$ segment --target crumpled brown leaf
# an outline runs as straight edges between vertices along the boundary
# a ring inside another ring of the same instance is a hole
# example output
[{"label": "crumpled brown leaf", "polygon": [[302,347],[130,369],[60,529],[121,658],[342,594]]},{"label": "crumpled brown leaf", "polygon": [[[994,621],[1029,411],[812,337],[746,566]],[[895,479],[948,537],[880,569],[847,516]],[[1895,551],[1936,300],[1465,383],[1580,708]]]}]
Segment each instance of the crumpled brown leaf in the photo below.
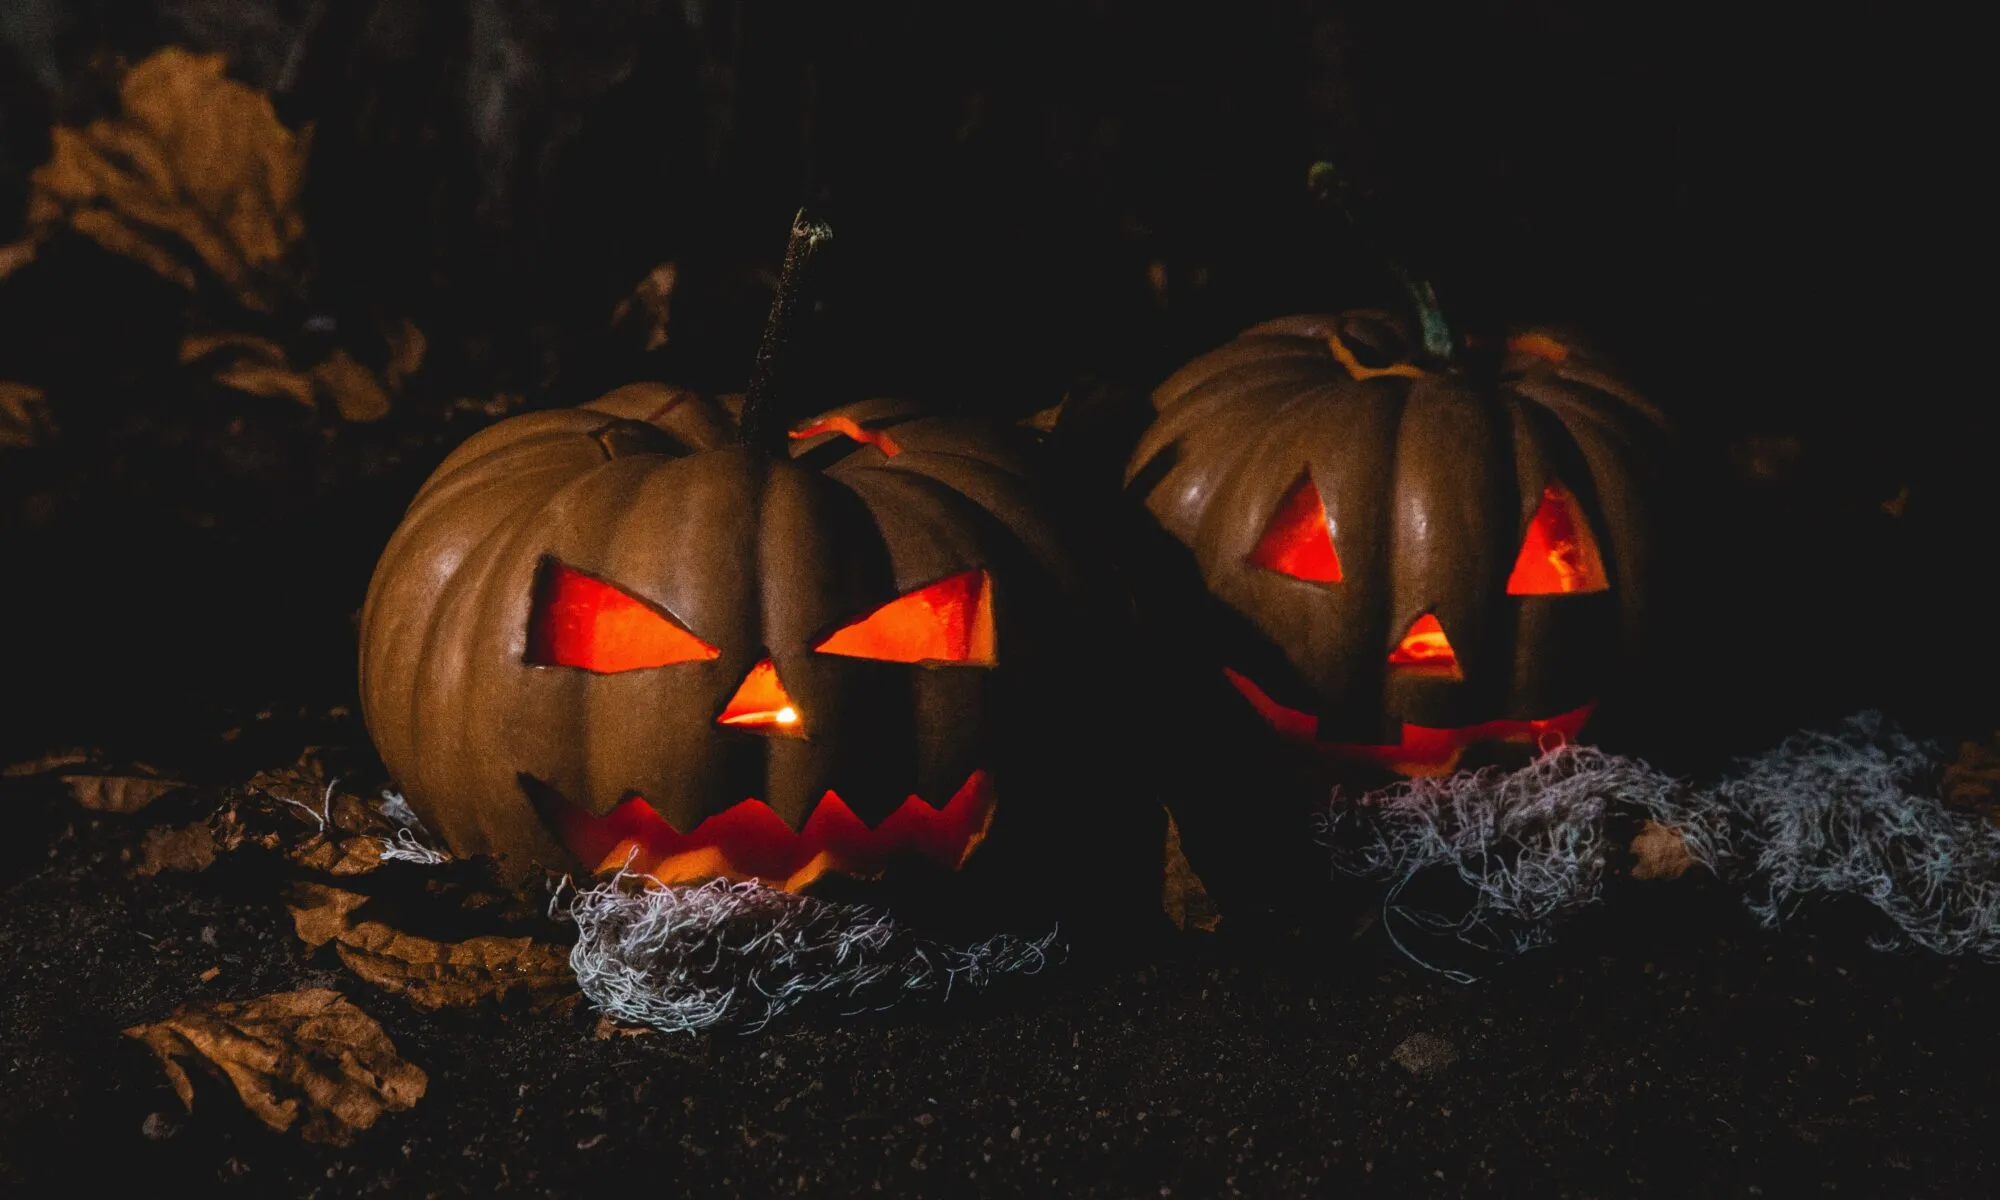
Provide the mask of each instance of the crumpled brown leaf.
[{"label": "crumpled brown leaf", "polygon": [[[245,786],[250,796],[265,802],[266,809],[281,815],[289,835],[273,839],[273,845],[284,844],[284,855],[294,866],[341,876],[364,874],[378,869],[392,849],[427,852],[434,863],[449,857],[414,840],[376,806],[329,785],[323,768],[310,750],[292,768],[258,773]],[[396,857],[410,858],[412,854],[399,852]],[[309,824],[310,834],[297,828]]]},{"label": "crumpled brown leaf", "polygon": [[332,942],[344,965],[360,977],[425,1009],[469,1005],[521,995],[535,1005],[565,999],[577,991],[566,948],[528,938],[482,935],[455,942],[438,941],[400,931],[380,921],[354,919],[354,914],[368,897],[319,884],[299,884],[294,890],[291,910],[300,939],[315,948]]},{"label": "crumpled brown leaf", "polygon": [[125,814],[138,812],[160,797],[189,786],[179,781],[145,776],[122,775],[68,774],[60,777],[79,806],[92,811]]},{"label": "crumpled brown leaf", "polygon": [[29,448],[47,443],[55,437],[56,429],[44,395],[40,389],[24,384],[0,381],[0,448]]},{"label": "crumpled brown leaf", "polygon": [[309,408],[328,405],[347,421],[366,422],[382,419],[391,411],[392,397],[422,365],[428,341],[416,326],[405,319],[382,336],[387,358],[379,374],[355,358],[346,348],[336,348],[328,358],[306,369],[292,367],[284,347],[266,338],[234,332],[192,334],[183,339],[178,356],[181,364],[203,370],[220,385],[261,397],[289,400]]},{"label": "crumpled brown leaf", "polygon": [[34,261],[37,255],[38,249],[36,242],[31,238],[0,246],[0,280],[3,280],[16,271]]},{"label": "crumpled brown leaf", "polygon": [[407,1110],[426,1093],[428,1074],[402,1058],[379,1024],[332,989],[314,989],[262,996],[243,1002],[199,1001],[186,1005],[164,1020],[124,1030],[154,1051],[182,1103],[192,1112],[194,1093],[186,1062],[229,1081],[251,1115],[280,1133],[296,1126],[305,1140],[338,1145],[350,1144],[356,1132],[370,1128],[384,1112]]},{"label": "crumpled brown leaf", "polygon": [[204,870],[215,861],[218,849],[214,829],[205,821],[182,827],[159,826],[148,830],[139,850],[139,860],[132,872],[140,877],[148,877],[164,872],[195,872]]},{"label": "crumpled brown leaf", "polygon": [[1983,741],[1964,741],[1954,759],[1945,768],[1941,782],[1941,796],[1950,804],[1985,810],[1990,819],[2000,820],[2000,734]]},{"label": "crumpled brown leaf", "polygon": [[120,83],[121,114],[80,129],[59,126],[52,131],[52,159],[32,174],[27,224],[37,235],[62,224],[192,290],[205,268],[246,307],[268,313],[299,291],[292,255],[304,227],[298,203],[307,139],[282,126],[265,94],[226,78],[224,57],[168,46],[133,67]]},{"label": "crumpled brown leaf", "polygon": [[71,747],[52,751],[36,759],[12,764],[0,770],[0,777],[12,778],[29,777],[48,773],[66,767],[82,765],[91,761],[92,755],[87,749]]},{"label": "crumpled brown leaf", "polygon": [[658,265],[646,275],[629,295],[618,302],[612,313],[612,324],[615,329],[625,332],[640,344],[642,351],[650,352],[667,344],[670,336],[671,307],[678,274],[676,262],[668,261]]},{"label": "crumpled brown leaf", "polygon": [[1629,877],[1639,881],[1672,880],[1680,877],[1697,864],[1680,832],[1673,828],[1648,819],[1628,847],[1635,859]]},{"label": "crumpled brown leaf", "polygon": [[1044,434],[1052,433],[1060,421],[1067,399],[1067,398],[1055,404],[1039,410],[1020,419],[1017,424],[1024,428]]},{"label": "crumpled brown leaf", "polygon": [[1219,926],[1221,916],[1205,885],[1185,856],[1177,823],[1170,813],[1167,820],[1164,854],[1165,866],[1162,896],[1162,909],[1175,927],[1184,931],[1212,932]]}]

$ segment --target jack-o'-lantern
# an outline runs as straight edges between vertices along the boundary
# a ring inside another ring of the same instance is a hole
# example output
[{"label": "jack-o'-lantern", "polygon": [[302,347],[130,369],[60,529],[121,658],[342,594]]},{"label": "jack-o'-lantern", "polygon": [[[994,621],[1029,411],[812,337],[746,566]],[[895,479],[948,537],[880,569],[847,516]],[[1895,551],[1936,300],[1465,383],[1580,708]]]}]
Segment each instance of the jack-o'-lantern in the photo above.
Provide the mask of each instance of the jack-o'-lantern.
[{"label": "jack-o'-lantern", "polygon": [[384,760],[424,822],[458,852],[602,871],[624,866],[668,883],[720,875],[797,889],[823,877],[962,876],[1000,847],[1085,862],[1113,803],[1070,763],[1101,632],[1080,582],[1086,575],[1034,478],[1024,431],[878,400],[849,405],[759,440],[771,419],[754,377],[740,432],[723,406],[689,391],[633,384],[580,408],[518,415],[476,435],[447,458],[419,492],[377,567],[360,627],[364,714]]},{"label": "jack-o'-lantern", "polygon": [[[1520,332],[1482,355],[1435,336],[1421,339],[1383,312],[1295,316],[1263,323],[1178,371],[1152,395],[1157,415],[1130,459],[1126,483],[1161,529],[1190,553],[1202,586],[1227,614],[1213,633],[1214,668],[1242,706],[1286,742],[1338,770],[1373,767],[1406,776],[1446,773],[1491,743],[1543,744],[1579,735],[1645,626],[1651,489],[1661,428],[1658,412],[1573,345],[1542,331]],[[1443,328],[1427,311],[1425,331]]]}]

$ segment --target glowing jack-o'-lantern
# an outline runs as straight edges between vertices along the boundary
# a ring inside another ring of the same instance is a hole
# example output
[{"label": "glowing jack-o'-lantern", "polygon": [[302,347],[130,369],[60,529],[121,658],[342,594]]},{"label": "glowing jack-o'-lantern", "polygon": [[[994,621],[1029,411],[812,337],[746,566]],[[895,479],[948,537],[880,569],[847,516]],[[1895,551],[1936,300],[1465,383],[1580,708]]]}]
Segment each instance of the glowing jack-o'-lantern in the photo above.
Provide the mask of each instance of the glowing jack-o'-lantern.
[{"label": "glowing jack-o'-lantern", "polygon": [[871,876],[909,859],[956,871],[993,829],[1008,750],[998,730],[1017,727],[1032,748],[1034,691],[1066,665],[1052,650],[1088,634],[1065,631],[1066,556],[1010,433],[873,402],[796,432],[790,459],[774,462],[735,441],[726,413],[696,394],[638,385],[582,408],[518,416],[477,435],[439,466],[380,561],[363,617],[365,715],[384,758],[420,816],[455,849],[604,868],[627,864],[667,882],[724,874],[797,888],[828,871]]},{"label": "glowing jack-o'-lantern", "polygon": [[1519,334],[1485,357],[1423,345],[1384,313],[1353,312],[1271,320],[1184,367],[1153,394],[1156,418],[1131,457],[1126,482],[1160,527],[1191,553],[1202,584],[1232,617],[1216,638],[1221,678],[1280,737],[1333,764],[1373,765],[1406,776],[1449,772],[1475,747],[1577,737],[1643,629],[1648,547],[1647,485],[1656,472],[1659,414],[1575,348],[1541,331]]},{"label": "glowing jack-o'-lantern", "polygon": [[722,406],[688,391],[634,384],[583,407],[519,415],[475,435],[442,463],[419,492],[378,564],[361,620],[361,672],[365,717],[383,758],[418,815],[458,853],[496,855],[518,872],[532,863],[599,870],[626,866],[668,882],[722,875],[796,889],[824,876],[961,878],[1011,846],[1027,859],[1089,864],[1117,801],[1074,764],[1076,743],[1087,734],[1093,647],[1105,641],[1084,558],[1072,550],[1032,469],[1030,435],[1003,424],[940,416],[885,400],[850,405],[759,442],[750,432],[764,417],[754,386],[739,429]]}]

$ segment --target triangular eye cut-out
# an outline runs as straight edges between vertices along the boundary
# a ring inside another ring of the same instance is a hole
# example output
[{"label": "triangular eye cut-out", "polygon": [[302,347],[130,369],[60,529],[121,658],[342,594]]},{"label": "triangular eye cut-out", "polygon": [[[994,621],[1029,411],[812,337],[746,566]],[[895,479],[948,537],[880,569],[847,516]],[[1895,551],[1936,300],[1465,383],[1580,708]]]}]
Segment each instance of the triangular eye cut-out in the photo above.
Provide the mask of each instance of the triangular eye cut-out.
[{"label": "triangular eye cut-out", "polygon": [[1575,594],[1609,590],[1609,583],[1598,545],[1576,497],[1561,482],[1552,480],[1545,488],[1528,528],[1507,585],[1508,595]]},{"label": "triangular eye cut-out", "polygon": [[1389,664],[1400,672],[1457,680],[1463,680],[1463,674],[1451,643],[1436,616],[1428,613],[1416,620],[1388,657]]},{"label": "triangular eye cut-out", "polygon": [[821,653],[904,663],[940,663],[991,666],[997,663],[990,579],[984,570],[966,571],[905,594],[832,633],[813,648]]},{"label": "triangular eye cut-out", "polygon": [[1248,560],[1252,565],[1302,580],[1323,583],[1340,583],[1344,577],[1333,541],[1330,523],[1320,494],[1309,473],[1304,473],[1278,508]]},{"label": "triangular eye cut-out", "polygon": [[778,675],[773,661],[767,657],[750,670],[717,719],[717,723],[755,732],[795,737],[804,737],[800,713]]},{"label": "triangular eye cut-out", "polygon": [[720,652],[646,603],[620,589],[551,559],[545,564],[538,578],[530,617],[526,660],[529,664],[576,667],[600,673],[613,673],[716,658]]}]

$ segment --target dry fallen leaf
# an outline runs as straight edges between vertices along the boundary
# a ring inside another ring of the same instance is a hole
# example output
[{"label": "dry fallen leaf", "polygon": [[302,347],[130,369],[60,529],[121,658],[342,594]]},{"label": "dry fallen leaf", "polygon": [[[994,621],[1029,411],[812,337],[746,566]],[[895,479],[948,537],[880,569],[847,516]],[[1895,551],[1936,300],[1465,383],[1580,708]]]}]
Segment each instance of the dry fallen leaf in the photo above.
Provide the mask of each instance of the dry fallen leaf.
[{"label": "dry fallen leaf", "polygon": [[27,448],[46,443],[54,437],[56,430],[43,393],[40,389],[24,384],[0,381],[0,447]]},{"label": "dry fallen leaf", "polygon": [[1164,854],[1165,866],[1161,908],[1178,929],[1211,932],[1220,924],[1220,913],[1200,877],[1194,870],[1184,854],[1177,823],[1170,814],[1167,820]]},{"label": "dry fallen leaf", "polygon": [[38,248],[33,238],[28,238],[17,242],[0,245],[0,280],[4,280],[15,271],[33,262],[37,254]]},{"label": "dry fallen leaf", "polygon": [[184,827],[159,826],[148,830],[140,849],[140,860],[132,872],[138,876],[149,877],[164,872],[194,872],[204,870],[214,862],[218,848],[213,829],[206,821]]},{"label": "dry fallen leaf", "polygon": [[1697,864],[1679,831],[1651,820],[1646,820],[1629,846],[1635,861],[1630,873],[1632,879],[1641,881],[1677,879]]},{"label": "dry fallen leaf", "polygon": [[566,948],[519,937],[484,935],[448,943],[405,933],[379,921],[353,919],[366,896],[318,884],[300,884],[295,890],[291,910],[300,939],[316,948],[331,941],[343,963],[358,976],[425,1009],[468,1005],[520,995],[536,1003],[562,999],[576,990]]},{"label": "dry fallen leaf", "polygon": [[372,872],[381,866],[388,843],[380,838],[364,835],[344,837],[318,834],[302,845],[289,851],[286,856],[292,865],[337,876],[350,876]]},{"label": "dry fallen leaf", "polygon": [[182,365],[201,365],[220,384],[258,396],[288,399],[307,407],[314,406],[313,380],[289,367],[283,348],[268,339],[240,333],[193,334],[185,338],[178,354]]},{"label": "dry fallen leaf", "polygon": [[1017,422],[1021,426],[1045,434],[1052,433],[1059,422],[1067,400],[1064,400],[1035,412]]},{"label": "dry fallen leaf", "polygon": [[184,1061],[227,1080],[253,1116],[281,1133],[296,1126],[305,1140],[340,1145],[350,1144],[356,1132],[371,1127],[383,1112],[409,1109],[425,1092],[429,1079],[423,1070],[403,1059],[378,1023],[330,988],[266,995],[245,1002],[199,1001],[182,1007],[163,1021],[131,1027],[123,1032],[144,1042],[158,1057],[169,1080],[189,1112],[193,1111],[193,1086]]},{"label": "dry fallen leaf", "polygon": [[72,797],[80,806],[93,811],[121,814],[130,814],[141,810],[162,796],[189,786],[178,781],[138,776],[86,775],[61,776]]},{"label": "dry fallen leaf", "polygon": [[392,395],[422,365],[428,343],[419,328],[404,320],[385,337],[389,357],[380,378],[343,348],[338,348],[325,360],[305,370],[293,368],[282,346],[265,338],[232,332],[191,335],[184,339],[178,355],[182,365],[204,370],[219,384],[261,397],[290,400],[309,408],[328,403],[346,420],[367,423],[389,415]]},{"label": "dry fallen leaf", "polygon": [[1948,803],[1960,806],[1987,809],[1996,820],[2000,820],[2000,805],[1995,804],[1996,796],[2000,796],[2000,735],[1985,741],[1964,741],[1952,761],[1946,766],[1941,782],[1941,794]]},{"label": "dry fallen leaf", "polygon": [[304,139],[280,124],[267,96],[225,76],[225,56],[166,47],[133,67],[120,83],[121,114],[80,129],[59,126],[52,131],[52,158],[32,174],[27,225],[38,234],[64,224],[112,251],[138,260],[170,280],[193,290],[204,267],[249,309],[273,311],[298,289],[291,255],[304,230],[298,200],[305,155]]},{"label": "dry fallen leaf", "polygon": [[677,281],[678,269],[676,263],[669,261],[660,264],[650,271],[628,296],[618,302],[612,313],[612,324],[614,328],[628,331],[640,343],[643,351],[650,352],[669,342],[672,298]]},{"label": "dry fallen leaf", "polygon": [[427,339],[420,329],[406,318],[387,335],[389,357],[382,374],[384,384],[392,391],[399,390],[406,379],[421,369],[428,347]]},{"label": "dry fallen leaf", "polygon": [[370,422],[386,417],[390,410],[390,400],[381,382],[344,349],[337,349],[330,358],[311,369],[311,377],[316,388],[331,401],[344,419],[355,422]]},{"label": "dry fallen leaf", "polygon": [[66,767],[81,765],[90,761],[90,752],[80,748],[68,748],[50,752],[37,759],[12,764],[0,770],[0,777],[28,777],[47,773]]},{"label": "dry fallen leaf", "polygon": [[628,1024],[617,1020],[608,1014],[602,1014],[598,1019],[593,1029],[594,1040],[605,1041],[617,1037],[624,1038],[650,1035],[659,1032],[651,1026]]}]

